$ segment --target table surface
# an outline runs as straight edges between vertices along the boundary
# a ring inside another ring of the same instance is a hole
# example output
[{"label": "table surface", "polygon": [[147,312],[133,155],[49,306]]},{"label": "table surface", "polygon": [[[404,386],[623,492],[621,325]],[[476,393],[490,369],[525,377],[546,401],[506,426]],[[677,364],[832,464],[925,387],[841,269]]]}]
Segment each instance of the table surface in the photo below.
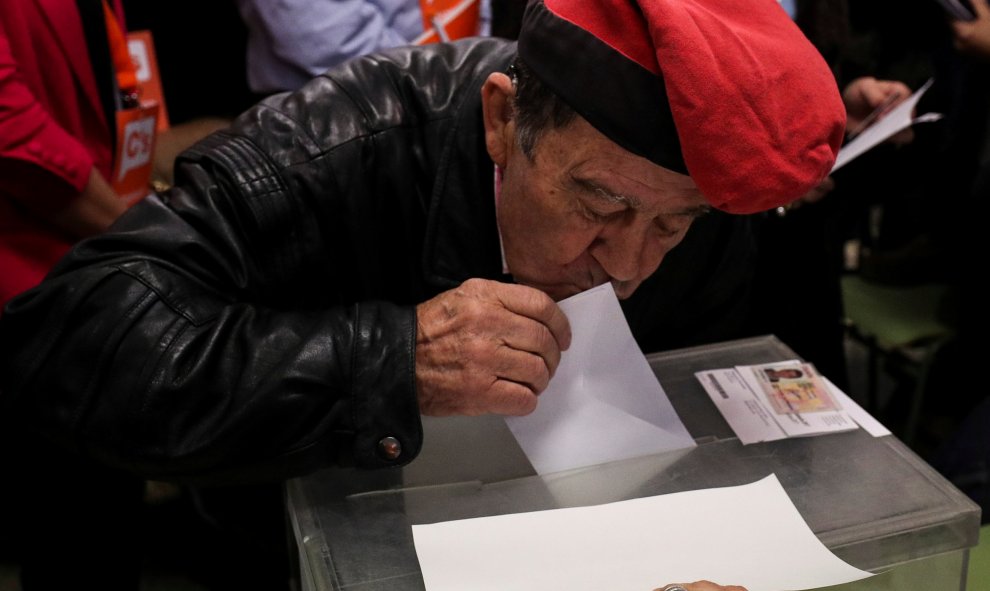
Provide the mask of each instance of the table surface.
[{"label": "table surface", "polygon": [[300,569],[307,589],[385,590],[424,589],[411,532],[411,525],[466,518],[595,504],[696,489],[747,484],[774,472],[811,528],[835,554],[861,569],[876,570],[940,553],[966,549],[978,543],[980,509],[893,436],[875,438],[862,430],[742,446],[693,375],[696,371],[797,358],[795,353],[774,337],[768,336],[647,356],[651,365],[698,447],[545,476],[536,476],[500,417],[423,420],[426,437],[421,457],[402,470],[373,472],[331,469],[288,482],[286,499],[300,552]]}]

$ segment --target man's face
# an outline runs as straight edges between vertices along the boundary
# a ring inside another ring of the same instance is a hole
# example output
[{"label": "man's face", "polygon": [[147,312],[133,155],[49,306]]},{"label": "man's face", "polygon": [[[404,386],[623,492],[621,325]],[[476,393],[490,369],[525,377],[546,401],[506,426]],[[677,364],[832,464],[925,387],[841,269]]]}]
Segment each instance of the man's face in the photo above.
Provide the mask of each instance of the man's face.
[{"label": "man's face", "polygon": [[547,132],[538,140],[531,160],[514,140],[514,126],[509,124],[502,166],[504,176],[497,212],[507,265],[517,282],[540,289],[559,300],[611,280],[619,298],[628,298],[641,283],[657,269],[666,254],[681,241],[693,220],[709,208],[690,177],[669,171],[616,145],[578,116],[569,126]]},{"label": "man's face", "polygon": [[772,378],[783,379],[797,379],[803,377],[803,371],[796,369],[784,369],[782,370],[767,370],[768,375]]}]

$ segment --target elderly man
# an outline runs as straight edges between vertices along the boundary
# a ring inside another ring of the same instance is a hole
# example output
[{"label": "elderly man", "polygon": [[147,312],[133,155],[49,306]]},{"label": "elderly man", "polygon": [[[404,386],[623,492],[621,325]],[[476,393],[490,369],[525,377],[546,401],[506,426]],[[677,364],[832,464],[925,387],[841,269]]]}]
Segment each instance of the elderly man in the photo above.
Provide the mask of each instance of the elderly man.
[{"label": "elderly man", "polygon": [[401,50],[354,60],[314,80],[298,92],[269,99],[179,158],[176,189],[133,208],[109,234],[76,247],[41,287],[10,303],[0,324],[4,411],[110,464],[156,478],[269,479],[298,475],[326,465],[397,466],[414,459],[421,443],[420,414],[530,413],[569,343],[569,328],[555,301],[610,280],[622,299],[662,269],[646,308],[630,313],[675,344],[717,326],[739,300],[746,237],[731,216],[709,216],[689,233],[693,221],[711,207],[742,214],[776,206],[801,196],[827,175],[842,135],[844,111],[829,70],[774,0],[756,0],[736,6],[713,0],[639,2],[542,0],[529,6],[518,46],[492,39]]},{"label": "elderly man", "polygon": [[[608,281],[628,303],[626,314],[645,349],[676,346],[727,336],[744,314],[749,237],[742,221],[720,212],[693,221],[711,207],[739,214],[774,207],[803,195],[827,174],[842,134],[844,110],[828,68],[774,0],[540,1],[529,5],[518,46],[492,39],[399,50],[352,61],[315,79],[296,93],[271,98],[180,157],[174,190],[131,208],[109,233],[78,245],[39,287],[11,301],[0,319],[0,413],[33,434],[39,433],[102,465],[152,478],[214,481],[275,480],[330,465],[399,466],[415,458],[422,441],[421,415],[531,412],[569,343],[569,326],[554,301]],[[691,591],[717,588],[700,582]]]}]

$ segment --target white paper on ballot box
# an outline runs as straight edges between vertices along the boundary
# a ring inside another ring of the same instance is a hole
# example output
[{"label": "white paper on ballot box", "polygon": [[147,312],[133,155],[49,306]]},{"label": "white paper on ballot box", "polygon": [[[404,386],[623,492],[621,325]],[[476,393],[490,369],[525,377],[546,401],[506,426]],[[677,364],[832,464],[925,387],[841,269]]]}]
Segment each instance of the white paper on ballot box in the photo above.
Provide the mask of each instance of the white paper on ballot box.
[{"label": "white paper on ballot box", "polygon": [[545,474],[695,446],[694,441],[679,418],[649,365],[632,336],[611,284],[607,283],[559,302],[570,323],[572,335],[571,347],[563,352],[560,364],[548,387],[540,396],[537,408],[530,416],[507,418],[507,424],[538,474]]},{"label": "white paper on ballot box", "polygon": [[594,506],[517,514],[413,526],[414,540],[427,591],[499,590],[540,591],[565,588],[569,591],[644,591],[672,583],[706,579],[725,585],[742,585],[750,591],[781,591],[811,589],[858,580],[872,575],[847,564],[831,553],[811,531],[773,474],[760,481],[742,486],[691,491]]}]

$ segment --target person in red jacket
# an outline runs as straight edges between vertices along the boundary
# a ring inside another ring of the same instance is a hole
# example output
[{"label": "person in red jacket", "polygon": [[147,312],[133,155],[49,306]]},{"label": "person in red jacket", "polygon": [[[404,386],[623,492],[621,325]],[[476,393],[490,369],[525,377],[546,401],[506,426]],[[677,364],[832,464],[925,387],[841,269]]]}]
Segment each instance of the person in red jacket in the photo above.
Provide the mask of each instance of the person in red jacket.
[{"label": "person in red jacket", "polygon": [[[115,111],[124,104],[116,71],[121,37],[119,28],[113,31],[118,49],[115,55],[108,30],[118,26],[122,15],[99,0],[0,0],[0,308],[15,295],[38,284],[68,249],[78,240],[104,231],[127,207],[110,186],[115,140]],[[80,584],[118,590],[137,590],[140,572],[139,518],[143,483],[140,479],[37,444],[25,445],[14,425],[2,425],[0,437],[5,483],[0,494],[0,508],[6,512],[3,536],[21,566],[21,584],[24,591],[66,588]],[[53,550],[54,538],[64,550]]]},{"label": "person in red jacket", "polygon": [[13,296],[39,283],[56,261],[79,239],[101,232],[127,207],[108,184],[112,166],[114,141],[115,77],[107,36],[103,3],[99,0],[77,4],[71,0],[0,0],[0,270],[0,308]]}]

